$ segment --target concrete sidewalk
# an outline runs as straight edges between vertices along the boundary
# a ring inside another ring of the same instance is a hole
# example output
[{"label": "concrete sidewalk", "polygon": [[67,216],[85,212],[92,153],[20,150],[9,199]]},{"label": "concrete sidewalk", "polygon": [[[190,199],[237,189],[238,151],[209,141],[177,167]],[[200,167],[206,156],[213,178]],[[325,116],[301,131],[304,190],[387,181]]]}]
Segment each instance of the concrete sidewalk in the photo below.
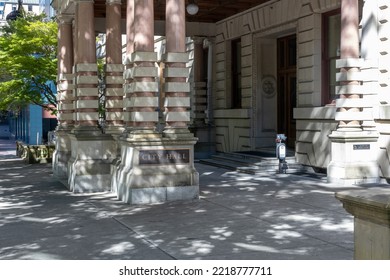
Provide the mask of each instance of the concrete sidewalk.
[{"label": "concrete sidewalk", "polygon": [[15,145],[9,141],[0,140],[0,259],[137,259],[141,260],[168,259],[353,259],[353,217],[346,213],[339,201],[334,198],[334,192],[346,189],[325,183],[327,178],[310,174],[297,175],[281,174],[261,177],[233,172],[197,163],[196,167],[200,174],[200,184],[201,198],[196,201],[175,202],[155,205],[131,206],[118,201],[111,193],[89,194],[72,194],[52,176],[51,165],[44,164],[28,165],[15,157]]}]

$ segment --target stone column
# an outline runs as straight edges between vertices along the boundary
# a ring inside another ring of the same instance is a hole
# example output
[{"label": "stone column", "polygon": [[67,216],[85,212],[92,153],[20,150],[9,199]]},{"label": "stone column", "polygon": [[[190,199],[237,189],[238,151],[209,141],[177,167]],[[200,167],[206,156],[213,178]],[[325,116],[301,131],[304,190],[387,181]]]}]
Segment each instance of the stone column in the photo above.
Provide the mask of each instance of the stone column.
[{"label": "stone column", "polygon": [[[124,75],[126,82],[124,88],[126,96],[126,130],[122,138],[121,147],[121,160],[113,174],[112,189],[122,201],[132,204],[142,204],[184,199],[192,199],[198,197],[198,175],[193,165],[193,146],[196,140],[190,135],[186,124],[189,120],[186,110],[167,110],[168,114],[172,112],[177,113],[181,116],[173,116],[174,120],[169,118],[169,129],[174,128],[174,130],[168,132],[169,137],[164,137],[155,130],[158,120],[158,82],[158,70],[156,66],[157,55],[154,51],[154,29],[153,0],[135,0],[127,3],[134,4],[134,9],[128,8],[127,14],[128,20],[127,29],[131,28],[134,32],[127,30],[128,44],[133,44],[127,47],[126,70]],[[165,101],[168,107],[180,108],[189,106],[189,100],[188,95],[189,87],[185,80],[188,74],[188,70],[183,76],[183,67],[171,70],[167,77],[175,79],[169,81],[176,87],[176,82],[181,89],[185,88],[186,96],[172,95]],[[189,59],[185,52],[168,57],[168,62],[175,62],[182,66]],[[184,11],[184,0],[166,2],[167,8]],[[177,128],[181,129],[180,134],[187,137],[176,137]],[[180,21],[178,25],[182,28],[184,17],[180,16]],[[180,49],[186,46],[180,42]],[[180,31],[180,35],[184,37],[184,31]],[[134,15],[134,24],[130,21]],[[167,34],[178,30],[169,30]],[[184,111],[185,119],[181,117]],[[131,40],[134,33],[134,41]]]},{"label": "stone column", "polygon": [[60,178],[67,178],[67,164],[71,155],[71,143],[69,135],[74,126],[74,108],[73,103],[74,99],[73,92],[74,87],[72,70],[73,64],[73,30],[72,25],[73,17],[70,15],[63,15],[61,14],[57,16],[58,24],[58,65],[57,88],[57,93],[58,125],[55,133],[56,137],[55,150],[53,154],[53,161],[52,166],[54,175]]},{"label": "stone column", "polygon": [[152,0],[134,0],[134,21],[133,25],[134,29],[134,38],[133,47],[129,46],[128,50],[134,49],[126,59],[126,64],[132,67],[126,70],[124,76],[126,80],[131,80],[131,83],[125,85],[126,103],[125,101],[126,113],[125,118],[128,124],[127,131],[129,131],[128,137],[154,138],[157,137],[155,129],[158,121],[158,114],[157,110],[158,106],[158,84],[157,82],[158,70],[156,66],[157,58],[157,54],[154,50],[154,9]]},{"label": "stone column", "polygon": [[[213,141],[213,129],[208,121],[208,114],[209,104],[207,88],[207,80],[210,76],[208,71],[212,71],[208,64],[213,62],[204,57],[204,50],[205,46],[211,50],[212,48],[206,38],[202,37],[192,37],[193,47],[193,81],[191,84],[191,97],[192,121],[190,125],[190,130],[198,140],[195,146],[195,158],[209,158],[212,153],[213,147],[215,144]],[[208,55],[213,55],[209,53]]]},{"label": "stone column", "polygon": [[86,130],[89,133],[98,131],[98,95],[98,90],[97,86],[98,82],[97,72],[96,43],[94,20],[94,0],[76,0],[76,36],[77,56],[75,62],[75,79],[77,87],[75,104],[76,112],[76,131]]},{"label": "stone column", "polygon": [[105,76],[105,83],[106,87],[105,94],[105,128],[104,126],[105,133],[109,133],[114,135],[118,135],[122,133],[124,128],[123,109],[123,70],[122,57],[121,24],[121,0],[106,0],[106,53]]},{"label": "stone column", "polygon": [[204,44],[205,38],[201,37],[192,37],[193,45],[193,83],[191,88],[193,95],[192,110],[193,116],[192,129],[200,128],[205,126],[206,113],[207,105],[207,85],[205,80],[204,53]]},{"label": "stone column", "polygon": [[[135,5],[134,0],[127,0],[126,17],[126,57],[124,63],[125,67],[124,78],[124,88],[129,89],[131,86],[133,80],[131,75],[133,64],[131,61],[131,57],[134,50],[134,15],[135,17],[134,9]],[[125,93],[124,100],[124,110],[128,112],[132,111],[132,106],[130,101],[132,100],[132,94],[130,91]],[[126,131],[131,131],[132,123],[130,119],[130,114],[124,114],[124,120]]]},{"label": "stone column", "polygon": [[111,136],[103,133],[98,126],[98,112],[99,102],[96,49],[96,40],[94,22],[94,0],[76,0],[76,36],[77,56],[74,67],[76,89],[75,99],[76,123],[71,135],[72,154],[68,164],[68,186],[71,191],[76,192],[97,192],[109,190],[111,182],[110,169],[110,164],[116,156],[116,149],[115,144]]},{"label": "stone column", "polygon": [[328,181],[345,185],[365,183],[373,183],[379,181],[379,167],[376,161],[377,145],[378,133],[374,130],[363,130],[362,125],[363,121],[373,121],[372,110],[363,110],[373,106],[368,104],[367,99],[361,98],[366,94],[372,92],[363,85],[364,80],[361,69],[365,62],[360,58],[359,43],[359,13],[358,0],[342,0],[341,5],[341,25],[340,58],[336,63],[336,67],[340,69],[340,73],[338,73],[336,78],[339,84],[336,88],[336,93],[339,97],[336,101],[337,112],[336,110],[335,120],[339,122],[337,129],[329,136],[332,143],[332,159],[328,167]]},{"label": "stone column", "polygon": [[189,61],[189,56],[186,51],[185,30],[185,0],[166,0],[166,52],[163,58],[165,65],[164,74],[165,82],[164,86],[165,100],[164,104],[165,110],[164,112],[166,125],[163,136],[173,138],[192,137],[188,129],[188,124],[190,121],[190,114],[189,110],[190,104],[190,99],[189,94],[190,90],[190,86],[187,80],[189,75],[188,69],[185,64]]}]

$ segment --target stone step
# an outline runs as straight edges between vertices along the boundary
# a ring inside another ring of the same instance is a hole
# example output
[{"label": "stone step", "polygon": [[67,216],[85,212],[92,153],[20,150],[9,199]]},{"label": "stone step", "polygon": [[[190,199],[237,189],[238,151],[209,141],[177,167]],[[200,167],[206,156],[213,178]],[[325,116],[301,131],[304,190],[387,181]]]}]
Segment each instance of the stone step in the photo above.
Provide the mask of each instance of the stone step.
[{"label": "stone step", "polygon": [[[263,157],[239,153],[220,153],[213,156],[209,159],[204,159],[200,160],[201,163],[210,165],[230,170],[251,174],[259,174],[261,173],[274,174],[279,172],[279,160],[276,158],[267,157]],[[287,157],[286,160],[288,167],[287,173],[303,172],[307,169],[296,162],[294,157]]]}]

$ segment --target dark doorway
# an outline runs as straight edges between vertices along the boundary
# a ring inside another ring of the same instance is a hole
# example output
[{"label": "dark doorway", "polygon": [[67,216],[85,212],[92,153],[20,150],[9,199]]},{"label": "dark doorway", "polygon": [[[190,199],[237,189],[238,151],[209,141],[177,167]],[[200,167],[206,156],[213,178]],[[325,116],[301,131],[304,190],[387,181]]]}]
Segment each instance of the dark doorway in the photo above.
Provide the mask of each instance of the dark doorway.
[{"label": "dark doorway", "polygon": [[297,52],[296,35],[292,35],[278,39],[277,47],[278,57],[278,70],[277,68],[278,83],[278,133],[284,133],[287,137],[287,146],[294,149],[296,137],[296,123],[293,117],[293,108],[296,107],[296,93],[297,81],[296,76]]}]

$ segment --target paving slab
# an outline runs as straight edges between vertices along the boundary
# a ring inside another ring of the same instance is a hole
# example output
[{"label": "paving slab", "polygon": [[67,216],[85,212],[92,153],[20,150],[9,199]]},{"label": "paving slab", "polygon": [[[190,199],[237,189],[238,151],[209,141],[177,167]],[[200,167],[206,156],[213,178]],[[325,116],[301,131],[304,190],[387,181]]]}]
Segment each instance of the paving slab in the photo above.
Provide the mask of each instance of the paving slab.
[{"label": "paving slab", "polygon": [[222,259],[353,259],[353,219],[342,207],[341,203],[334,198],[335,191],[349,188],[328,184],[321,174],[274,174],[248,175],[196,163],[196,167],[200,175],[200,200],[180,201],[150,205],[128,205],[118,201],[113,193],[73,194],[53,176],[50,164],[26,164],[15,156],[14,146],[12,142],[0,139],[0,259],[150,259]]}]

